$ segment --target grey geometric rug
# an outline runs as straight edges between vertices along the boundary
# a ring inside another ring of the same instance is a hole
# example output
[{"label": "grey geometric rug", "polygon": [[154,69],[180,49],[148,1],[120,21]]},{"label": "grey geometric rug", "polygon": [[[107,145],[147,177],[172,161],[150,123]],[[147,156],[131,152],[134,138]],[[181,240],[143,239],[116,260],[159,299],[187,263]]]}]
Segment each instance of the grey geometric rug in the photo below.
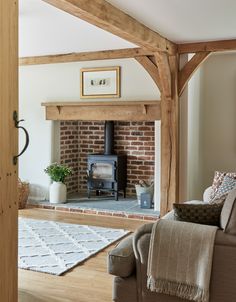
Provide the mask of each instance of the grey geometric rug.
[{"label": "grey geometric rug", "polygon": [[72,268],[90,257],[129,233],[129,231],[118,229],[107,228],[83,225],[62,223],[50,221],[39,220],[24,218],[19,218],[19,239],[18,262],[18,267],[24,269],[47,273],[55,275],[61,275]]}]

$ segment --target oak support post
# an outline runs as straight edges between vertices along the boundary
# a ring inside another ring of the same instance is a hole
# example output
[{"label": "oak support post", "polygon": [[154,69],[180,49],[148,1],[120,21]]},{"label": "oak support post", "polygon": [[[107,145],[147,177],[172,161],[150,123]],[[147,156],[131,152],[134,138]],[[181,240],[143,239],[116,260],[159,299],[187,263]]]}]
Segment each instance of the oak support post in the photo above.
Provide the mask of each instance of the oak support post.
[{"label": "oak support post", "polygon": [[160,85],[161,83],[163,97],[166,99],[168,99],[172,97],[172,80],[170,66],[169,60],[169,56],[165,53],[161,52],[158,52],[154,55],[159,72],[160,80]]},{"label": "oak support post", "polygon": [[[170,87],[171,91],[166,90],[167,86],[164,91],[168,94],[162,93],[161,108],[161,216],[162,216],[172,209],[172,205],[174,202],[178,202],[178,189],[179,183],[178,179],[179,169],[179,154],[178,150],[179,146],[179,103],[177,86],[178,82],[177,80],[178,76],[178,56],[170,56],[168,60],[168,65],[159,65],[159,69],[161,77],[166,78],[171,85]],[[163,62],[167,62],[166,57]]]},{"label": "oak support post", "polygon": [[154,53],[154,57],[150,58],[146,56],[142,56],[134,58],[147,70],[161,92],[161,195],[160,200],[161,216],[162,216],[172,209],[172,205],[174,202],[178,202],[179,170],[178,172],[179,164],[179,150],[178,152],[179,144],[179,110],[178,85],[178,56],[170,56],[163,52]]}]

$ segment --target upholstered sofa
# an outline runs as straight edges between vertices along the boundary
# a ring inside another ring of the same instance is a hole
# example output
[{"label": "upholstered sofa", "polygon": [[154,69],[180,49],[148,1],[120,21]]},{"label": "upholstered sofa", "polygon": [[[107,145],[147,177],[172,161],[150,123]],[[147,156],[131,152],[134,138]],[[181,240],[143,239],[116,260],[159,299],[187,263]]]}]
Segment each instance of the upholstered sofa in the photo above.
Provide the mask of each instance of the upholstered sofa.
[{"label": "upholstered sofa", "polygon": [[[147,267],[150,238],[153,224],[146,224],[139,228],[135,233],[124,239],[108,254],[108,272],[114,276],[113,289],[113,301],[120,302],[174,302],[189,301],[172,296],[152,292],[147,289]],[[210,287],[210,302],[236,302],[236,190],[233,190],[227,197],[221,213],[220,223],[221,227],[217,232],[215,242]],[[173,213],[169,213],[164,219],[173,219]],[[206,201],[209,192],[205,192],[204,198]]]}]

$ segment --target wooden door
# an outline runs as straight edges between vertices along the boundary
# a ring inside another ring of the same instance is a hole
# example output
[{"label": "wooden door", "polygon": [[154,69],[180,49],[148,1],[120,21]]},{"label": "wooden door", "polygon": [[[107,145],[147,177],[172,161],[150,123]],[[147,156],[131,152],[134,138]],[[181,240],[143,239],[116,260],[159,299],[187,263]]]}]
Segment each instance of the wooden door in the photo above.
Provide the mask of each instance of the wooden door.
[{"label": "wooden door", "polygon": [[18,7],[17,0],[1,0],[0,3],[0,302],[17,302],[17,218],[18,214],[17,191],[17,183],[18,173],[17,166],[13,164],[13,156],[17,154],[17,131],[14,126],[13,117],[13,111],[18,109],[18,43],[17,39],[18,29]]}]

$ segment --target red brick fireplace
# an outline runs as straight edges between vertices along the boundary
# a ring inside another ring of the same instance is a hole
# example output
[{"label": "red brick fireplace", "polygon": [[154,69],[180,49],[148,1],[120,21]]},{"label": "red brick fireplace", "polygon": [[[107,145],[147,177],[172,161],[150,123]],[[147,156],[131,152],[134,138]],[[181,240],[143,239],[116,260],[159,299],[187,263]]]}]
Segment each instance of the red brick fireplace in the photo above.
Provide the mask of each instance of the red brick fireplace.
[{"label": "red brick fireplace", "polygon": [[[60,121],[60,162],[71,167],[74,173],[67,181],[68,189],[68,193],[83,193],[87,192],[87,155],[90,153],[103,153],[104,143],[104,122],[98,121]],[[127,154],[127,195],[135,195],[135,189],[134,185],[140,180],[150,181],[154,180],[155,150],[155,137],[154,122],[148,121],[139,121],[135,122],[121,121],[115,121],[115,152],[118,154]]]}]

